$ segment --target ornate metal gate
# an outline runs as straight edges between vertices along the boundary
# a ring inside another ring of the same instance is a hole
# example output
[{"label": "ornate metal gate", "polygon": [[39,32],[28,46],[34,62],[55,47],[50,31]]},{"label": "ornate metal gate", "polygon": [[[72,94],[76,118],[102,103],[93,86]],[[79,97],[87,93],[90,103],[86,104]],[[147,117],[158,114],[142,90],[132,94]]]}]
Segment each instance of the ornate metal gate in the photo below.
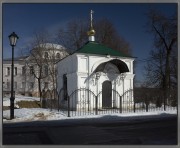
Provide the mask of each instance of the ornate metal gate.
[{"label": "ornate metal gate", "polygon": [[[76,116],[106,114],[120,113],[139,112],[160,111],[161,111],[165,110],[165,106],[167,110],[177,110],[177,106],[172,106],[161,103],[160,105],[159,101],[159,97],[162,98],[161,94],[157,99],[152,96],[147,96],[149,95],[145,92],[146,95],[140,95],[140,96],[135,93],[133,89],[131,89],[127,91],[121,95],[115,90],[114,89],[106,90],[107,89],[103,90],[96,95],[91,90],[84,88],[80,88],[71,93],[67,98],[62,98],[64,95],[63,89],[57,94],[58,98],[58,109],[59,111],[59,106],[61,112],[65,113],[68,117],[72,116]],[[109,96],[104,92],[105,90],[110,94]],[[64,105],[64,108],[60,107]],[[104,99],[103,98],[103,97],[108,97]],[[106,85],[104,86],[108,85],[110,84],[104,84]],[[157,94],[155,94],[156,96],[157,97]]]},{"label": "ornate metal gate", "polygon": [[[98,114],[104,114],[119,113],[121,112],[120,108],[121,104],[121,97],[119,93],[115,90],[113,89],[111,89],[109,90],[111,95],[108,96],[108,95],[104,97],[109,97],[106,99],[104,99],[103,90],[97,95],[97,106]],[[106,106],[103,105],[106,104]]]},{"label": "ornate metal gate", "polygon": [[134,99],[134,94],[133,89],[128,89],[130,90],[125,91],[121,97],[122,101],[122,107],[121,105],[122,111],[122,113],[129,112],[134,112],[135,111],[134,108],[135,110],[134,106],[135,108]]},{"label": "ornate metal gate", "polygon": [[[68,111],[67,113],[69,117],[72,116],[94,115],[101,114],[105,114],[120,113],[132,110],[133,112],[133,101],[132,99],[133,95],[129,93],[133,93],[133,90],[130,90],[126,92],[121,96],[120,95],[116,90],[112,89],[107,90],[106,88],[107,88],[111,85],[109,84],[111,83],[107,82],[104,87],[106,87],[105,90],[103,90],[96,95],[90,90],[85,88],[81,88],[76,90],[69,95],[67,99],[67,107]],[[130,103],[129,100],[132,100]],[[105,86],[110,85],[107,87]],[[105,97],[107,98],[102,98]]]},{"label": "ornate metal gate", "polygon": [[87,115],[91,115],[95,114],[96,104],[96,95],[90,90],[85,88],[81,88],[79,89],[78,89],[71,93],[68,97],[68,116],[76,116]]}]

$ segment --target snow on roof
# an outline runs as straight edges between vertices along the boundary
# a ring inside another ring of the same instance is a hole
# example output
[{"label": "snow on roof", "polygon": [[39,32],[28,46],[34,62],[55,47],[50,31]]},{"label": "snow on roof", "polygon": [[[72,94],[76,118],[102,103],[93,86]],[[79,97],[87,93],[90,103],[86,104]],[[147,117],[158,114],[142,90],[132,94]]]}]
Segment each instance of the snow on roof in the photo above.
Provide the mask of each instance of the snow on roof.
[{"label": "snow on roof", "polygon": [[[41,47],[44,47],[48,49],[52,48],[59,49],[65,49],[65,47],[61,45],[57,44],[49,43],[46,43],[38,45]],[[36,45],[36,47],[37,47],[37,46]]]},{"label": "snow on roof", "polygon": [[[18,57],[14,57],[14,61],[22,61],[28,57],[29,56],[22,56]],[[7,58],[3,59],[3,61],[11,61],[13,59],[11,58]]]}]

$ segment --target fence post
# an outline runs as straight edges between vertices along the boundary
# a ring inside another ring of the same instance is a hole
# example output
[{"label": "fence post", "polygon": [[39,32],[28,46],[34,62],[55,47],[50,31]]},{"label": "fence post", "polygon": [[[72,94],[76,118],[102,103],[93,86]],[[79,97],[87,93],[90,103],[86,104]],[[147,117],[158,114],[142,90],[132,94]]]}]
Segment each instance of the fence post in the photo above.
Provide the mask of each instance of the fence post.
[{"label": "fence post", "polygon": [[41,106],[42,108],[46,108],[47,103],[45,99],[46,98],[45,95],[45,90],[43,88],[42,95],[42,102]]},{"label": "fence post", "polygon": [[59,111],[59,94],[57,95],[58,99],[58,113]]},{"label": "fence post", "polygon": [[70,117],[70,100],[69,96],[67,96],[68,106],[68,117]]},{"label": "fence post", "polygon": [[136,110],[135,100],[134,101],[134,114]]},{"label": "fence post", "polygon": [[51,112],[52,110],[52,93],[50,91],[49,89],[49,91],[51,102]]},{"label": "fence post", "polygon": [[164,98],[164,111],[166,111],[166,95]]},{"label": "fence post", "polygon": [[120,113],[122,113],[122,96],[120,96]]},{"label": "fence post", "polygon": [[146,112],[148,112],[148,103],[146,101]]},{"label": "fence post", "polygon": [[98,96],[96,96],[95,99],[95,114],[98,115]]},{"label": "fence post", "polygon": [[148,112],[148,104],[147,95],[145,99],[146,108],[146,112]]}]

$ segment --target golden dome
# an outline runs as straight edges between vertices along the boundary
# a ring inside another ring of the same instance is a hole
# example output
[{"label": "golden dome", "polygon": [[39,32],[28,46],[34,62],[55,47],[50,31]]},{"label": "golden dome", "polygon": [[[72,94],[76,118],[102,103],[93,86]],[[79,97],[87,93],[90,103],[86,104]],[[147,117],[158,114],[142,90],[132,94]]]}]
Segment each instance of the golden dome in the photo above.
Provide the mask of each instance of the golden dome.
[{"label": "golden dome", "polygon": [[94,36],[95,35],[95,31],[92,27],[90,30],[90,31],[87,32],[88,36]]}]

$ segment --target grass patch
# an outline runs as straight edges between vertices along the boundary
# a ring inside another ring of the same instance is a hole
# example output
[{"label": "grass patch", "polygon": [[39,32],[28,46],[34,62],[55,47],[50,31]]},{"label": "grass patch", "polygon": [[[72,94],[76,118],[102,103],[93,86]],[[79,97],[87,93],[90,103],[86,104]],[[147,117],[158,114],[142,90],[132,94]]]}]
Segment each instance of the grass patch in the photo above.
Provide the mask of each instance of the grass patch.
[{"label": "grass patch", "polygon": [[40,102],[38,101],[26,101],[22,100],[24,101],[19,101],[16,103],[19,107],[20,108],[40,108]]}]

